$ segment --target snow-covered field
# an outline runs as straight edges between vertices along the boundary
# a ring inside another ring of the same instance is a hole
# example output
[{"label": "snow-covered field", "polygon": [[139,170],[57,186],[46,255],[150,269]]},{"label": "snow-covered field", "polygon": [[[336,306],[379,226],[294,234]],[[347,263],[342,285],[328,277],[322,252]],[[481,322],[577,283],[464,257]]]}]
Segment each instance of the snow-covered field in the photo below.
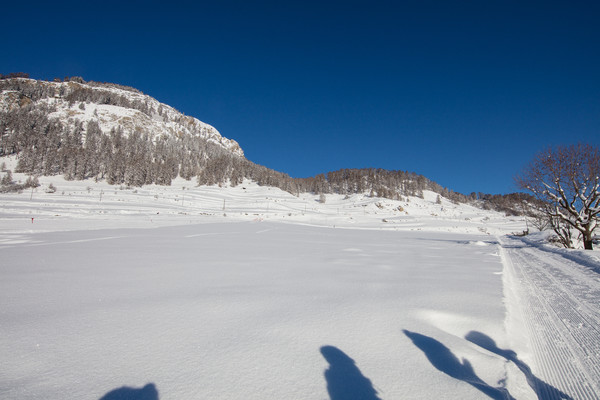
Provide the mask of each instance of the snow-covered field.
[{"label": "snow-covered field", "polygon": [[[0,194],[0,398],[5,399],[435,399],[519,399],[552,398],[597,399],[600,395],[600,288],[598,252],[554,251],[534,242],[504,236],[525,229],[524,220],[449,202],[436,203],[434,193],[400,202],[358,195],[348,197],[328,195],[325,204],[309,193],[296,196],[248,182],[234,188],[200,187],[180,179],[170,187],[121,188],[93,182],[67,182],[58,177],[40,178],[41,187],[18,194]],[[57,187],[56,193],[44,192],[50,182]]]}]

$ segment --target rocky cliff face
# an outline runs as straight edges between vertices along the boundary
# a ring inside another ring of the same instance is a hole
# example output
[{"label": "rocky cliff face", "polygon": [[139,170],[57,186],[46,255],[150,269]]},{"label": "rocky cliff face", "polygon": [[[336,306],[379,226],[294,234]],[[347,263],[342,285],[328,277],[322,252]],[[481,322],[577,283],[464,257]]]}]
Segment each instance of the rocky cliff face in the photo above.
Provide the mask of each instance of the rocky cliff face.
[{"label": "rocky cliff face", "polygon": [[65,82],[51,82],[20,78],[0,80],[0,110],[7,112],[14,111],[23,107],[37,108],[49,111],[48,118],[58,120],[69,129],[80,123],[85,125],[90,121],[97,121],[102,132],[107,132],[120,127],[125,137],[134,132],[146,133],[151,137],[168,136],[180,138],[187,136],[203,139],[220,146],[224,149],[238,156],[245,155],[236,141],[222,137],[214,127],[197,119],[183,114],[168,105],[159,102],[155,99],[132,88],[108,83],[84,82],[81,78]]},{"label": "rocky cliff face", "polygon": [[22,78],[0,79],[0,156],[17,154],[19,158],[18,171],[38,175],[64,174],[67,179],[104,179],[115,184],[124,183],[137,186],[150,183],[169,184],[174,177],[181,176],[187,179],[197,176],[215,159],[245,160],[243,152],[237,142],[221,136],[215,128],[192,117],[186,116],[169,106],[132,88],[107,83],[85,82],[80,77],[64,82],[51,82]]}]

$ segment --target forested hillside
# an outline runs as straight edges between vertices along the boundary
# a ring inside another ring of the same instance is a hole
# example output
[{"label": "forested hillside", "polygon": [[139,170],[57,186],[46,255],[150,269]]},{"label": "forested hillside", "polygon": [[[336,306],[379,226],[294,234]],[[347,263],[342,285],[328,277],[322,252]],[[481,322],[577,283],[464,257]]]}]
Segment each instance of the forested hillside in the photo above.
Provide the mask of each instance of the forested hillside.
[{"label": "forested hillside", "polygon": [[200,185],[226,184],[237,185],[244,179],[250,179],[261,185],[277,187],[294,194],[303,192],[348,194],[367,193],[374,196],[398,199],[404,196],[422,196],[424,190],[432,191],[455,202],[479,202],[482,206],[517,214],[522,206],[523,196],[494,196],[473,193],[468,196],[454,192],[416,173],[398,170],[394,171],[372,168],[339,170],[309,178],[295,178],[256,164],[246,159],[236,141],[222,137],[215,128],[180,112],[133,88],[110,83],[88,82],[79,77],[57,79],[53,82],[29,79],[27,74],[0,75],[0,156],[15,155],[19,158],[16,171],[34,176],[63,174],[66,179],[80,180],[85,179],[105,180],[109,183],[136,186],[151,184],[168,185],[177,177],[195,181]]},{"label": "forested hillside", "polygon": [[179,175],[188,179],[196,175],[208,160],[225,154],[234,157],[243,157],[243,153],[236,142],[221,137],[214,128],[195,119],[184,115],[133,89],[111,84],[86,83],[80,78],[73,78],[66,82],[49,82],[20,78],[0,79],[0,155],[17,154],[19,159],[17,171],[40,175],[64,174],[67,179],[104,179],[113,184],[143,185],[151,183],[170,184],[171,180]]}]

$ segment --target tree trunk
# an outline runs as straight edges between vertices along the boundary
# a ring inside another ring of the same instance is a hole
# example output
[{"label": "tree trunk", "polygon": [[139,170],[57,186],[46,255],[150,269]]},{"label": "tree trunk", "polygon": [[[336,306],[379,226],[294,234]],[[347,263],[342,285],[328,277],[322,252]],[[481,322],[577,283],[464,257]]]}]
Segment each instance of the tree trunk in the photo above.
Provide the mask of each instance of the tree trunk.
[{"label": "tree trunk", "polygon": [[584,227],[585,229],[581,232],[585,250],[593,250],[593,245],[592,241],[593,235],[589,228],[589,225]]}]

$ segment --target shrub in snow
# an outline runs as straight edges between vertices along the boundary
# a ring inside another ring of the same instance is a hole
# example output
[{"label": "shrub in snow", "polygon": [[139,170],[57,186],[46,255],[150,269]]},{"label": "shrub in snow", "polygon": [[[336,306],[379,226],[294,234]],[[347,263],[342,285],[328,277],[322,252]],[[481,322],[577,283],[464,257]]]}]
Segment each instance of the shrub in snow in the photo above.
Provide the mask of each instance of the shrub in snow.
[{"label": "shrub in snow", "polygon": [[12,172],[9,170],[3,177],[1,181],[0,182],[3,186],[9,185],[13,183]]},{"label": "shrub in snow", "polygon": [[40,185],[38,178],[38,177],[29,176],[26,181],[24,187],[27,188],[32,188],[39,187]]}]

